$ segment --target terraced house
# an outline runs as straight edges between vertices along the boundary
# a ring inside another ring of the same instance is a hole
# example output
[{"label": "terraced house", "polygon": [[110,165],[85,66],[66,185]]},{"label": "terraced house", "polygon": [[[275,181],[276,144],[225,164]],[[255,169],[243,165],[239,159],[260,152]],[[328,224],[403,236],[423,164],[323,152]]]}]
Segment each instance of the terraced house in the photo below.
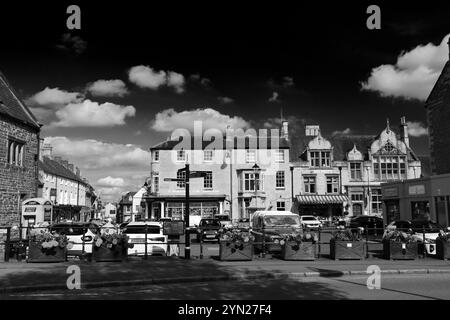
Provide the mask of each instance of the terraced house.
[{"label": "terraced house", "polygon": [[14,90],[2,73],[0,73],[0,226],[7,226],[20,223],[21,209],[21,202],[29,198],[36,198],[38,191],[38,169],[39,151],[40,131],[41,125],[27,107]]}]

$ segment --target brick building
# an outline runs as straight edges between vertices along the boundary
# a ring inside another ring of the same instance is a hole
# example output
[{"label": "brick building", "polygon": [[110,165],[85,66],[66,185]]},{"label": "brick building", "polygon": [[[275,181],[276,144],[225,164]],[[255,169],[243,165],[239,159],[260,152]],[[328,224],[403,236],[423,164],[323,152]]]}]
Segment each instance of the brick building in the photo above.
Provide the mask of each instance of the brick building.
[{"label": "brick building", "polygon": [[41,126],[37,120],[13,89],[1,72],[0,74],[0,226],[6,226],[20,223],[21,207],[21,202],[28,198],[36,198],[38,191],[38,168],[39,152],[40,130]]}]

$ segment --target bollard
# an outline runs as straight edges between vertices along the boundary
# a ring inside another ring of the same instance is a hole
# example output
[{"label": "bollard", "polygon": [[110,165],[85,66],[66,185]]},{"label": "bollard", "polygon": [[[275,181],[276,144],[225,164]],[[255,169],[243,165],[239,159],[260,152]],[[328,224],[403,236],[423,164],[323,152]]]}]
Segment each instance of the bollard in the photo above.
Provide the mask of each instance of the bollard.
[{"label": "bollard", "polygon": [[200,259],[203,259],[203,233],[201,233],[200,238]]},{"label": "bollard", "polygon": [[263,224],[262,229],[262,258],[265,258],[265,250],[266,252],[265,243],[265,227]]},{"label": "bollard", "polygon": [[423,258],[425,258],[427,254],[426,250],[425,239],[426,241],[425,234],[425,226],[423,226]]},{"label": "bollard", "polygon": [[[82,250],[81,259],[79,260],[84,260],[86,255],[85,254],[85,235],[87,231],[85,227],[83,227],[82,232],[83,230],[83,234],[81,240],[82,238]],[[93,251],[93,248],[92,249]]]}]

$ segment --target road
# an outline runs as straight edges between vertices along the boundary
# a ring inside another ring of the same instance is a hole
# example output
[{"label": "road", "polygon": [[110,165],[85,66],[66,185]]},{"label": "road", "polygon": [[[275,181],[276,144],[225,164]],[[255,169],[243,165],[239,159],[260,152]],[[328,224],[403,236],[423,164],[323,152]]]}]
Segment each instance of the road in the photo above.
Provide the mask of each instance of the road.
[{"label": "road", "polygon": [[173,299],[236,300],[245,300],[249,299],[262,300],[272,299],[287,300],[312,299],[335,299],[392,300],[429,300],[450,299],[450,289],[448,285],[450,278],[450,274],[438,274],[383,275],[381,279],[381,289],[369,290],[366,285],[367,277],[361,276],[330,278],[304,278],[296,280],[291,279],[238,281],[190,283],[111,288],[68,291],[51,291],[31,293],[15,294],[0,297],[2,299],[130,299],[158,299],[169,300]]}]

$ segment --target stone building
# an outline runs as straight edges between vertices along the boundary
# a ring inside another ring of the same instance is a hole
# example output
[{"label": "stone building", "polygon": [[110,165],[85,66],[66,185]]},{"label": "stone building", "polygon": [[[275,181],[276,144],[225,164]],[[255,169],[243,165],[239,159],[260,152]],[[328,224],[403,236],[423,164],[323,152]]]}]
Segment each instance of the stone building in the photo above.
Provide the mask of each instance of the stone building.
[{"label": "stone building", "polygon": [[391,127],[388,121],[385,129],[378,135],[335,135],[327,139],[322,136],[318,126],[306,126],[306,133],[311,139],[306,146],[298,162],[294,163],[294,193],[296,197],[296,209],[302,214],[313,214],[327,217],[344,214],[344,212],[350,216],[355,216],[364,214],[381,216],[383,212],[381,186],[382,182],[407,180],[421,177],[421,162],[409,145],[409,138],[406,120],[403,116],[401,120],[401,134],[397,134]]},{"label": "stone building", "polygon": [[38,191],[38,169],[39,151],[40,131],[41,125],[19,97],[1,72],[0,75],[0,226],[7,226],[20,223],[21,207],[22,201],[29,198],[36,198]]},{"label": "stone building", "polygon": [[173,178],[184,179],[184,173],[178,170],[183,168],[189,162],[191,171],[206,171],[206,178],[192,179],[190,185],[190,192],[191,198],[190,209],[191,223],[205,217],[213,217],[217,214],[228,214],[232,220],[247,218],[255,211],[268,209],[277,210],[290,210],[292,204],[290,170],[289,160],[288,123],[284,121],[282,131],[274,130],[269,134],[265,132],[256,134],[256,130],[252,133],[236,132],[229,127],[224,138],[222,133],[212,137],[185,137],[178,139],[170,139],[151,148],[151,184],[150,191],[145,198],[147,205],[146,213],[149,218],[167,217],[182,218],[184,211],[185,187],[183,182],[163,181],[167,178]]}]

